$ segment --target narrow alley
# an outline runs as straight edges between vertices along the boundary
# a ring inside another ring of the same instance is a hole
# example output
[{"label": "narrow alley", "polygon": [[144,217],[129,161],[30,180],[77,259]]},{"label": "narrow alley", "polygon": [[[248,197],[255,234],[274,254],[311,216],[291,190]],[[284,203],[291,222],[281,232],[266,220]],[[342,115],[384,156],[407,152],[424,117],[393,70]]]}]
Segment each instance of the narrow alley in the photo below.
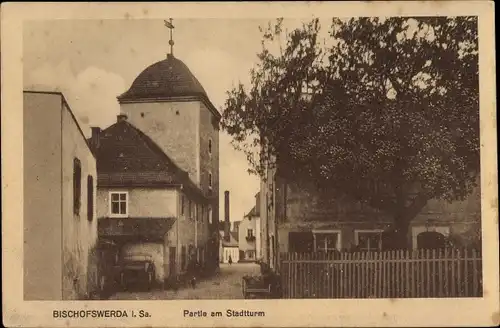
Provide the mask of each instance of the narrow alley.
[{"label": "narrow alley", "polygon": [[120,292],[115,294],[108,299],[113,300],[165,300],[182,299],[186,300],[199,299],[243,299],[242,288],[242,278],[246,275],[258,275],[260,271],[259,265],[252,263],[237,263],[232,265],[224,264],[220,264],[220,271],[217,275],[210,279],[199,281],[195,289],[186,287],[177,291],[169,290],[159,290],[131,292]]}]

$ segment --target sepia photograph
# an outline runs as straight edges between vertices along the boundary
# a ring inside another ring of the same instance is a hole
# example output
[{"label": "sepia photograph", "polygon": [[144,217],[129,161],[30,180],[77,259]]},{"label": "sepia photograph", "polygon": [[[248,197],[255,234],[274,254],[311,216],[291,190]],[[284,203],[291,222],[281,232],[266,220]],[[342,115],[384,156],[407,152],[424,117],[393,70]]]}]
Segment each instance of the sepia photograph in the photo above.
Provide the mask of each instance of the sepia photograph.
[{"label": "sepia photograph", "polygon": [[[498,212],[496,148],[495,86],[484,84],[483,66],[480,14],[388,14],[365,11],[348,15],[327,11],[290,17],[277,10],[272,15],[234,18],[175,15],[140,17],[127,12],[123,18],[23,19],[20,33],[22,98],[19,103],[19,174],[20,221],[18,257],[21,301],[79,301],[88,305],[71,308],[50,306],[50,319],[94,317],[86,306],[111,304],[112,317],[150,317],[147,301],[245,301],[219,308],[225,318],[270,316],[266,303],[247,303],[270,300],[293,301],[406,300],[478,300],[498,292],[498,281],[487,291],[487,279],[498,278],[498,267],[488,277],[485,267],[498,262]],[[218,315],[195,303],[184,303],[176,319]],[[494,107],[483,110],[485,89],[489,90]],[[120,312],[124,301],[138,301],[135,310]],[[492,245],[497,259],[486,263]],[[485,249],[485,226],[492,244]],[[2,69],[2,101],[6,78]],[[284,307],[273,318],[286,316]],[[218,325],[198,320],[196,325]],[[486,140],[484,119],[490,130]],[[2,122],[7,114],[3,101]]]}]

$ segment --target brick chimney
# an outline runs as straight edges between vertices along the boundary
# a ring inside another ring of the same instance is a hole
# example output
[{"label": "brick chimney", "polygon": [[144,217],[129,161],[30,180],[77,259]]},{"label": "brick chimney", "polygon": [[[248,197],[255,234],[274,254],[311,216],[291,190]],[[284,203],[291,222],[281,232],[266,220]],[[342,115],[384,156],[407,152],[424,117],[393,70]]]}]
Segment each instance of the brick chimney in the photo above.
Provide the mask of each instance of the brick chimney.
[{"label": "brick chimney", "polygon": [[225,191],[224,194],[224,220],[225,218],[224,225],[224,239],[227,241],[231,240],[230,239],[230,212],[229,195],[229,191]]},{"label": "brick chimney", "polygon": [[98,127],[91,127],[91,134],[90,145],[93,151],[96,151],[100,146],[100,139],[101,129]]}]

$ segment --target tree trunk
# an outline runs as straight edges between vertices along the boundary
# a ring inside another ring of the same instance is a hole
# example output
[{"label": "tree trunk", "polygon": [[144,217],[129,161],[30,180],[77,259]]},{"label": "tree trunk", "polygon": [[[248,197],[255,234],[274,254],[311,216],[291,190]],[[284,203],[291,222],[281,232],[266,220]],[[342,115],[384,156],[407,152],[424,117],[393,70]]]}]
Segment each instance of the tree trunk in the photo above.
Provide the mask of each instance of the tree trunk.
[{"label": "tree trunk", "polygon": [[394,226],[393,245],[393,249],[406,249],[410,248],[409,229],[410,223],[413,217],[409,217],[406,213],[402,213],[395,216],[394,219]]}]

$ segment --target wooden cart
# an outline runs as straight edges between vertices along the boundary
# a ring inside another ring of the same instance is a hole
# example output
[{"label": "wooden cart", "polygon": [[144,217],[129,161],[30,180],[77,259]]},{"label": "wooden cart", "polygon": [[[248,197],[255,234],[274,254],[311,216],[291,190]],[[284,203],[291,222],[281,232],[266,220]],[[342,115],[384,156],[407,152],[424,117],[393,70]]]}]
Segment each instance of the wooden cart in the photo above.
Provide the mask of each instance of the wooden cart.
[{"label": "wooden cart", "polygon": [[252,299],[271,298],[272,293],[270,288],[272,287],[270,283],[265,283],[263,277],[243,277],[242,282],[243,295],[245,299]]}]

